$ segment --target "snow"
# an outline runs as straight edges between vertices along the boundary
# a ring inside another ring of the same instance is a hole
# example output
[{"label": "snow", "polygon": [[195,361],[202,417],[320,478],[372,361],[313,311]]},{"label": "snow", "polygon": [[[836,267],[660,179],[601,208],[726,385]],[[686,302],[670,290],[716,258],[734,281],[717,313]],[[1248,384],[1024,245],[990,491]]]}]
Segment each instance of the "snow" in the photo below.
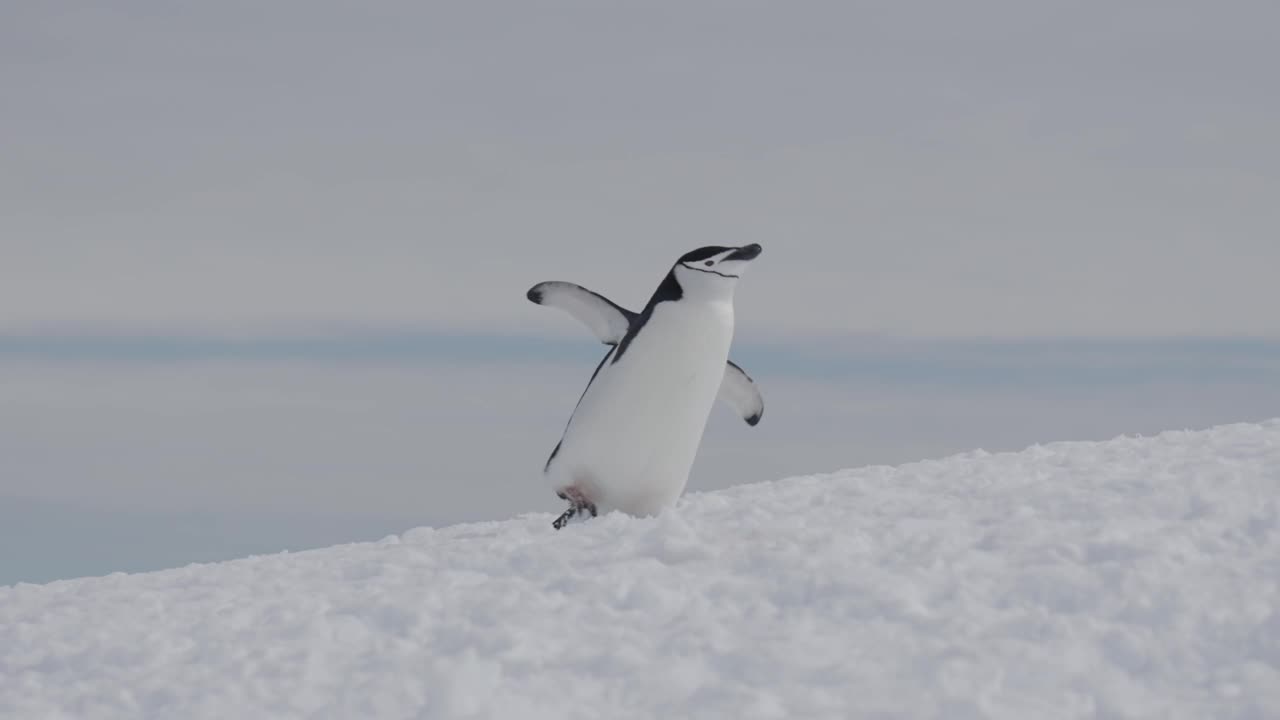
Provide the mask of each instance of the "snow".
[{"label": "snow", "polygon": [[870,467],[685,496],[676,509],[647,520],[611,514],[553,532],[550,511],[498,522],[414,530],[376,542],[145,573],[0,588],[0,718],[636,718],[667,717],[750,718],[1280,718],[1280,420],[1101,442],[1053,443],[1014,453],[974,453],[896,467]]}]

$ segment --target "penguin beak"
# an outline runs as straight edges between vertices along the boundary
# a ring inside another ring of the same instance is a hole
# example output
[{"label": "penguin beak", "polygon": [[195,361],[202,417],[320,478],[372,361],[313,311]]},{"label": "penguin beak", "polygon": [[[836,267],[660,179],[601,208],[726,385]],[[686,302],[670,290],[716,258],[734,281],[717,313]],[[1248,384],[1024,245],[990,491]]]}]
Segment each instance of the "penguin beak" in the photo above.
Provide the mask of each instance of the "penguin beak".
[{"label": "penguin beak", "polygon": [[762,248],[760,244],[753,243],[749,245],[741,247],[729,255],[724,258],[724,261],[749,261],[754,259],[762,253]]}]

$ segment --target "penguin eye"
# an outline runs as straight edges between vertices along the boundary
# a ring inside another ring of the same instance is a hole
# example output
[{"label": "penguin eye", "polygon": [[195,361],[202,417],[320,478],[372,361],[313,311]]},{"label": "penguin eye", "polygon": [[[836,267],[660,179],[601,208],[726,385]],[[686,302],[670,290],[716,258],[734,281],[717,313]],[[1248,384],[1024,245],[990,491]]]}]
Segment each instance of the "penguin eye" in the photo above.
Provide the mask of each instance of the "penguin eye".
[{"label": "penguin eye", "polygon": [[708,261],[705,261],[704,265],[709,267],[713,265],[715,261],[710,260],[706,260]]}]

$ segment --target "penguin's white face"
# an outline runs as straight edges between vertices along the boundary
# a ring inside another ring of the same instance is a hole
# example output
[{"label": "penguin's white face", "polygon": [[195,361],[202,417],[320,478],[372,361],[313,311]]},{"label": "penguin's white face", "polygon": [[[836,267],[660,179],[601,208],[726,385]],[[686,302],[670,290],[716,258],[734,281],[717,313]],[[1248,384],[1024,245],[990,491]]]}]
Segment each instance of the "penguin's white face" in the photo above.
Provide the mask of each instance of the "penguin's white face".
[{"label": "penguin's white face", "polygon": [[758,243],[740,247],[707,246],[687,253],[679,259],[674,267],[674,274],[685,294],[708,295],[730,294],[749,265],[763,250]]}]

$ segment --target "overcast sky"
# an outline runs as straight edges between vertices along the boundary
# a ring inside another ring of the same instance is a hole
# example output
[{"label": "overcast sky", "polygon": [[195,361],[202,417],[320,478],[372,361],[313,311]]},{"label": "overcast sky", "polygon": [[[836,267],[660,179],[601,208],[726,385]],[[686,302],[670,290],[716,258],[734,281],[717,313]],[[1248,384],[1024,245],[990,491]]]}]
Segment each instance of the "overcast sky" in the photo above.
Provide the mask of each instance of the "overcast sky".
[{"label": "overcast sky", "polygon": [[525,287],[549,277],[577,280],[634,306],[642,303],[674,256],[699,245],[761,242],[766,251],[740,298],[744,325],[758,333],[873,331],[929,334],[1204,334],[1280,332],[1280,239],[1280,95],[1275,91],[1280,5],[1268,2],[989,3],[727,2],[125,3],[5,3],[1,25],[0,210],[4,256],[0,329],[28,331],[87,326],[239,332],[334,324],[504,330],[559,327],[522,300]]},{"label": "overcast sky", "polygon": [[766,420],[756,429],[717,411],[690,484],[696,490],[874,463],[897,463],[980,447],[995,451],[1060,439],[1088,439],[1280,416],[1280,92],[1279,4],[1271,2],[825,2],[144,2],[4,2],[0,16],[0,582],[146,568],[381,536],[422,525],[497,518],[560,507],[537,476],[601,350],[570,318],[525,301],[526,288],[548,278],[579,282],[638,309],[677,255],[701,245],[761,243],[765,250],[739,288],[735,355],[765,388]]}]

